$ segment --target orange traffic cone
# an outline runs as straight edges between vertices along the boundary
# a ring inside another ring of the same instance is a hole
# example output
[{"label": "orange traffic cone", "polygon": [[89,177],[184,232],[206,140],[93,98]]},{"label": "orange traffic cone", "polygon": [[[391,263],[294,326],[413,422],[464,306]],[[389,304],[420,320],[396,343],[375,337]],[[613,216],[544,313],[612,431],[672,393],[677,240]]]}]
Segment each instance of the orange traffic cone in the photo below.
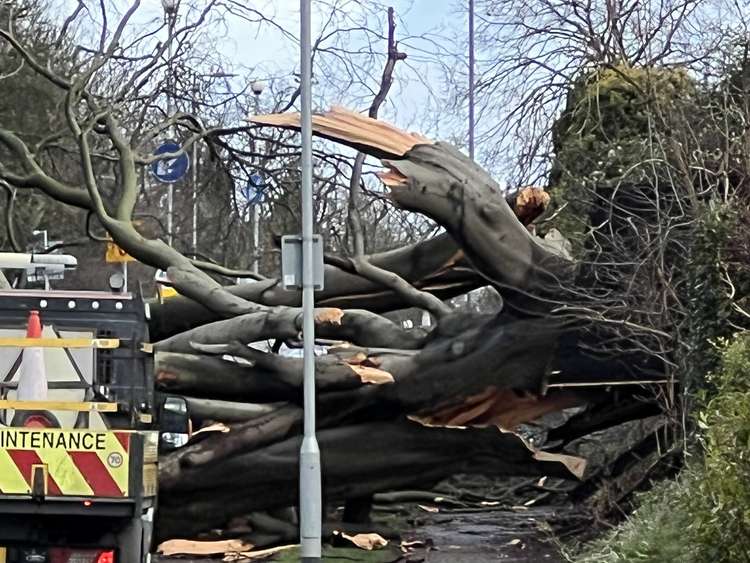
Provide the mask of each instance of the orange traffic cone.
[{"label": "orange traffic cone", "polygon": [[30,311],[27,323],[27,338],[42,338],[42,330],[40,316],[37,310]]},{"label": "orange traffic cone", "polygon": [[[48,389],[43,348],[29,347],[24,349],[17,391],[17,399],[29,401],[46,401],[48,394]],[[27,328],[27,338],[42,338],[42,328],[38,310],[33,310],[29,312]]]}]

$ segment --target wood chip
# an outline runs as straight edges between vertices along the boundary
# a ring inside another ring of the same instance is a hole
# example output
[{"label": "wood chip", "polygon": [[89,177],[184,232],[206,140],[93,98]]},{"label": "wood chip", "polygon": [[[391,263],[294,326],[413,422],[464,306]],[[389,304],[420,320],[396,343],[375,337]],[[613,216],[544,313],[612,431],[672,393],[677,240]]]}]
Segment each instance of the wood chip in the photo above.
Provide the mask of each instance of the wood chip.
[{"label": "wood chip", "polygon": [[192,433],[191,437],[204,433],[210,433],[214,432],[227,433],[231,430],[226,424],[222,423],[215,423],[204,427]]},{"label": "wood chip", "polygon": [[405,540],[401,542],[400,547],[402,552],[406,553],[411,550],[417,548],[426,547],[426,542],[419,540],[413,540],[409,541]]},{"label": "wood chip", "polygon": [[319,324],[341,325],[341,320],[344,315],[344,311],[337,308],[323,308],[315,310],[315,322]]},{"label": "wood chip", "polygon": [[198,541],[178,539],[172,539],[161,543],[157,548],[157,552],[165,556],[180,555],[212,555],[245,552],[250,551],[254,546],[251,544],[235,539],[215,541]]},{"label": "wood chip", "polygon": [[229,562],[243,560],[263,559],[271,555],[298,547],[298,543],[293,545],[288,545],[275,547],[256,551],[249,551],[226,553],[223,559],[224,562]]},{"label": "wood chip", "polygon": [[587,461],[580,457],[569,455],[552,453],[539,450],[536,450],[532,457],[540,461],[552,461],[561,463],[575,476],[581,480],[586,470]]},{"label": "wood chip", "polygon": [[362,533],[354,535],[349,535],[344,532],[338,531],[334,531],[334,535],[339,535],[343,538],[351,542],[356,546],[361,549],[369,551],[380,549],[388,545],[388,541],[378,534],[376,533]]},{"label": "wood chip", "polygon": [[439,508],[430,506],[422,505],[418,505],[419,508],[427,512],[434,513],[435,513],[439,512]]},{"label": "wood chip", "polygon": [[378,385],[394,383],[395,380],[391,374],[383,370],[367,366],[355,365],[348,365],[360,378],[363,383]]}]

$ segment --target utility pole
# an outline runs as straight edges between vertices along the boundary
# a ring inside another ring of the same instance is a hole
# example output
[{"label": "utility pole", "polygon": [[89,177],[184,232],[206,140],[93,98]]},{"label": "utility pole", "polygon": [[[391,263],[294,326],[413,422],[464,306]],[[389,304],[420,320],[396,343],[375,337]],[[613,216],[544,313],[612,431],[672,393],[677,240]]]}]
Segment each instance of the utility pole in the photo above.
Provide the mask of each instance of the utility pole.
[{"label": "utility pole", "polygon": [[475,59],[474,36],[474,0],[469,0],[469,56],[469,102],[469,155],[472,160],[475,160],[475,141],[474,137],[475,117],[475,102],[474,98],[475,76]]},{"label": "utility pole", "polygon": [[[253,205],[253,238],[254,258],[252,268],[253,273],[257,275],[259,273],[260,251],[260,197],[257,191]],[[264,81],[256,80],[251,83],[251,89],[254,95],[254,111],[257,116],[260,112],[260,97],[265,87]],[[261,186],[254,186],[256,190],[261,190]]]},{"label": "utility pole", "polygon": [[[179,0],[162,0],[162,4],[167,21],[168,29],[168,56],[167,67],[169,76],[167,83],[167,113],[169,118],[173,112],[172,101],[173,77],[172,67],[173,51],[173,44],[172,40],[179,4]],[[169,246],[172,246],[173,238],[173,208],[174,182],[168,183],[168,215],[167,220],[168,242]]]},{"label": "utility pole", "polygon": [[[192,251],[197,259],[197,198],[198,176],[198,143],[196,140],[192,147]],[[193,77],[193,90],[192,94],[193,114],[197,119],[197,104],[195,99],[198,94],[197,81],[197,76]]]},{"label": "utility pole", "polygon": [[316,419],[315,410],[314,302],[313,210],[312,168],[311,35],[311,0],[300,0],[301,85],[301,142],[302,148],[301,163],[302,251],[303,357],[304,421],[304,434],[300,452],[300,534],[301,546],[300,553],[302,563],[313,563],[321,561],[321,526],[322,512],[320,454],[315,432]]}]

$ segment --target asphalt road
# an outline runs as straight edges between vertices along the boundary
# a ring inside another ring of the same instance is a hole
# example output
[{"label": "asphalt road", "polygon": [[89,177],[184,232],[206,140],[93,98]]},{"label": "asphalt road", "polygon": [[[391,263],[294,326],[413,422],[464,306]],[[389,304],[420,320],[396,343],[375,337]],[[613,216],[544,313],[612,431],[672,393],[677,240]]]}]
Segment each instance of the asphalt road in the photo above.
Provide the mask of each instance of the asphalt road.
[{"label": "asphalt road", "polygon": [[428,548],[417,550],[414,555],[415,560],[422,558],[425,563],[484,563],[497,562],[520,563],[532,562],[539,563],[561,563],[565,561],[549,535],[543,531],[543,522],[550,512],[540,511],[493,510],[474,513],[454,513],[430,515],[423,525],[417,527],[410,534],[413,538],[427,541],[432,544]]}]

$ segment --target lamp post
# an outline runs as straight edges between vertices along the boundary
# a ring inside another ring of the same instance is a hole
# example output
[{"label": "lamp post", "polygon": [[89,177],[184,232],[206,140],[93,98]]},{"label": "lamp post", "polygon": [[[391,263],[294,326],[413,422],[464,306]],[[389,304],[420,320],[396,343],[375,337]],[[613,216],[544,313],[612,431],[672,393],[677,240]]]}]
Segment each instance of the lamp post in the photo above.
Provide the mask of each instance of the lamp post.
[{"label": "lamp post", "polygon": [[320,454],[315,432],[316,422],[315,414],[314,297],[314,275],[313,236],[312,137],[311,84],[312,75],[311,44],[311,0],[300,0],[300,32],[301,54],[300,60],[301,122],[301,183],[302,247],[303,363],[303,386],[304,426],[303,439],[300,451],[300,554],[302,563],[312,563],[321,561],[321,548],[322,506]]},{"label": "lamp post", "polygon": [[[167,113],[169,117],[173,114],[172,102],[172,90],[173,82],[172,65],[173,51],[172,38],[176,21],[179,5],[179,0],[161,0],[168,27],[168,57],[167,66],[168,70],[167,95]],[[167,221],[168,243],[171,247],[173,240],[173,207],[174,185],[170,182],[168,185],[168,214]]]},{"label": "lamp post", "polygon": [[469,20],[469,85],[469,102],[469,155],[472,160],[475,160],[474,134],[475,116],[474,112],[475,110],[474,105],[475,63],[474,34],[474,0],[469,0],[469,12],[468,16]]},{"label": "lamp post", "polygon": [[[253,240],[254,256],[252,270],[255,275],[259,273],[260,250],[259,248],[260,238],[260,230],[259,226],[260,218],[259,200],[253,205]],[[254,111],[257,116],[260,111],[260,97],[266,86],[265,82],[259,80],[255,80],[249,85],[254,96]]]}]

